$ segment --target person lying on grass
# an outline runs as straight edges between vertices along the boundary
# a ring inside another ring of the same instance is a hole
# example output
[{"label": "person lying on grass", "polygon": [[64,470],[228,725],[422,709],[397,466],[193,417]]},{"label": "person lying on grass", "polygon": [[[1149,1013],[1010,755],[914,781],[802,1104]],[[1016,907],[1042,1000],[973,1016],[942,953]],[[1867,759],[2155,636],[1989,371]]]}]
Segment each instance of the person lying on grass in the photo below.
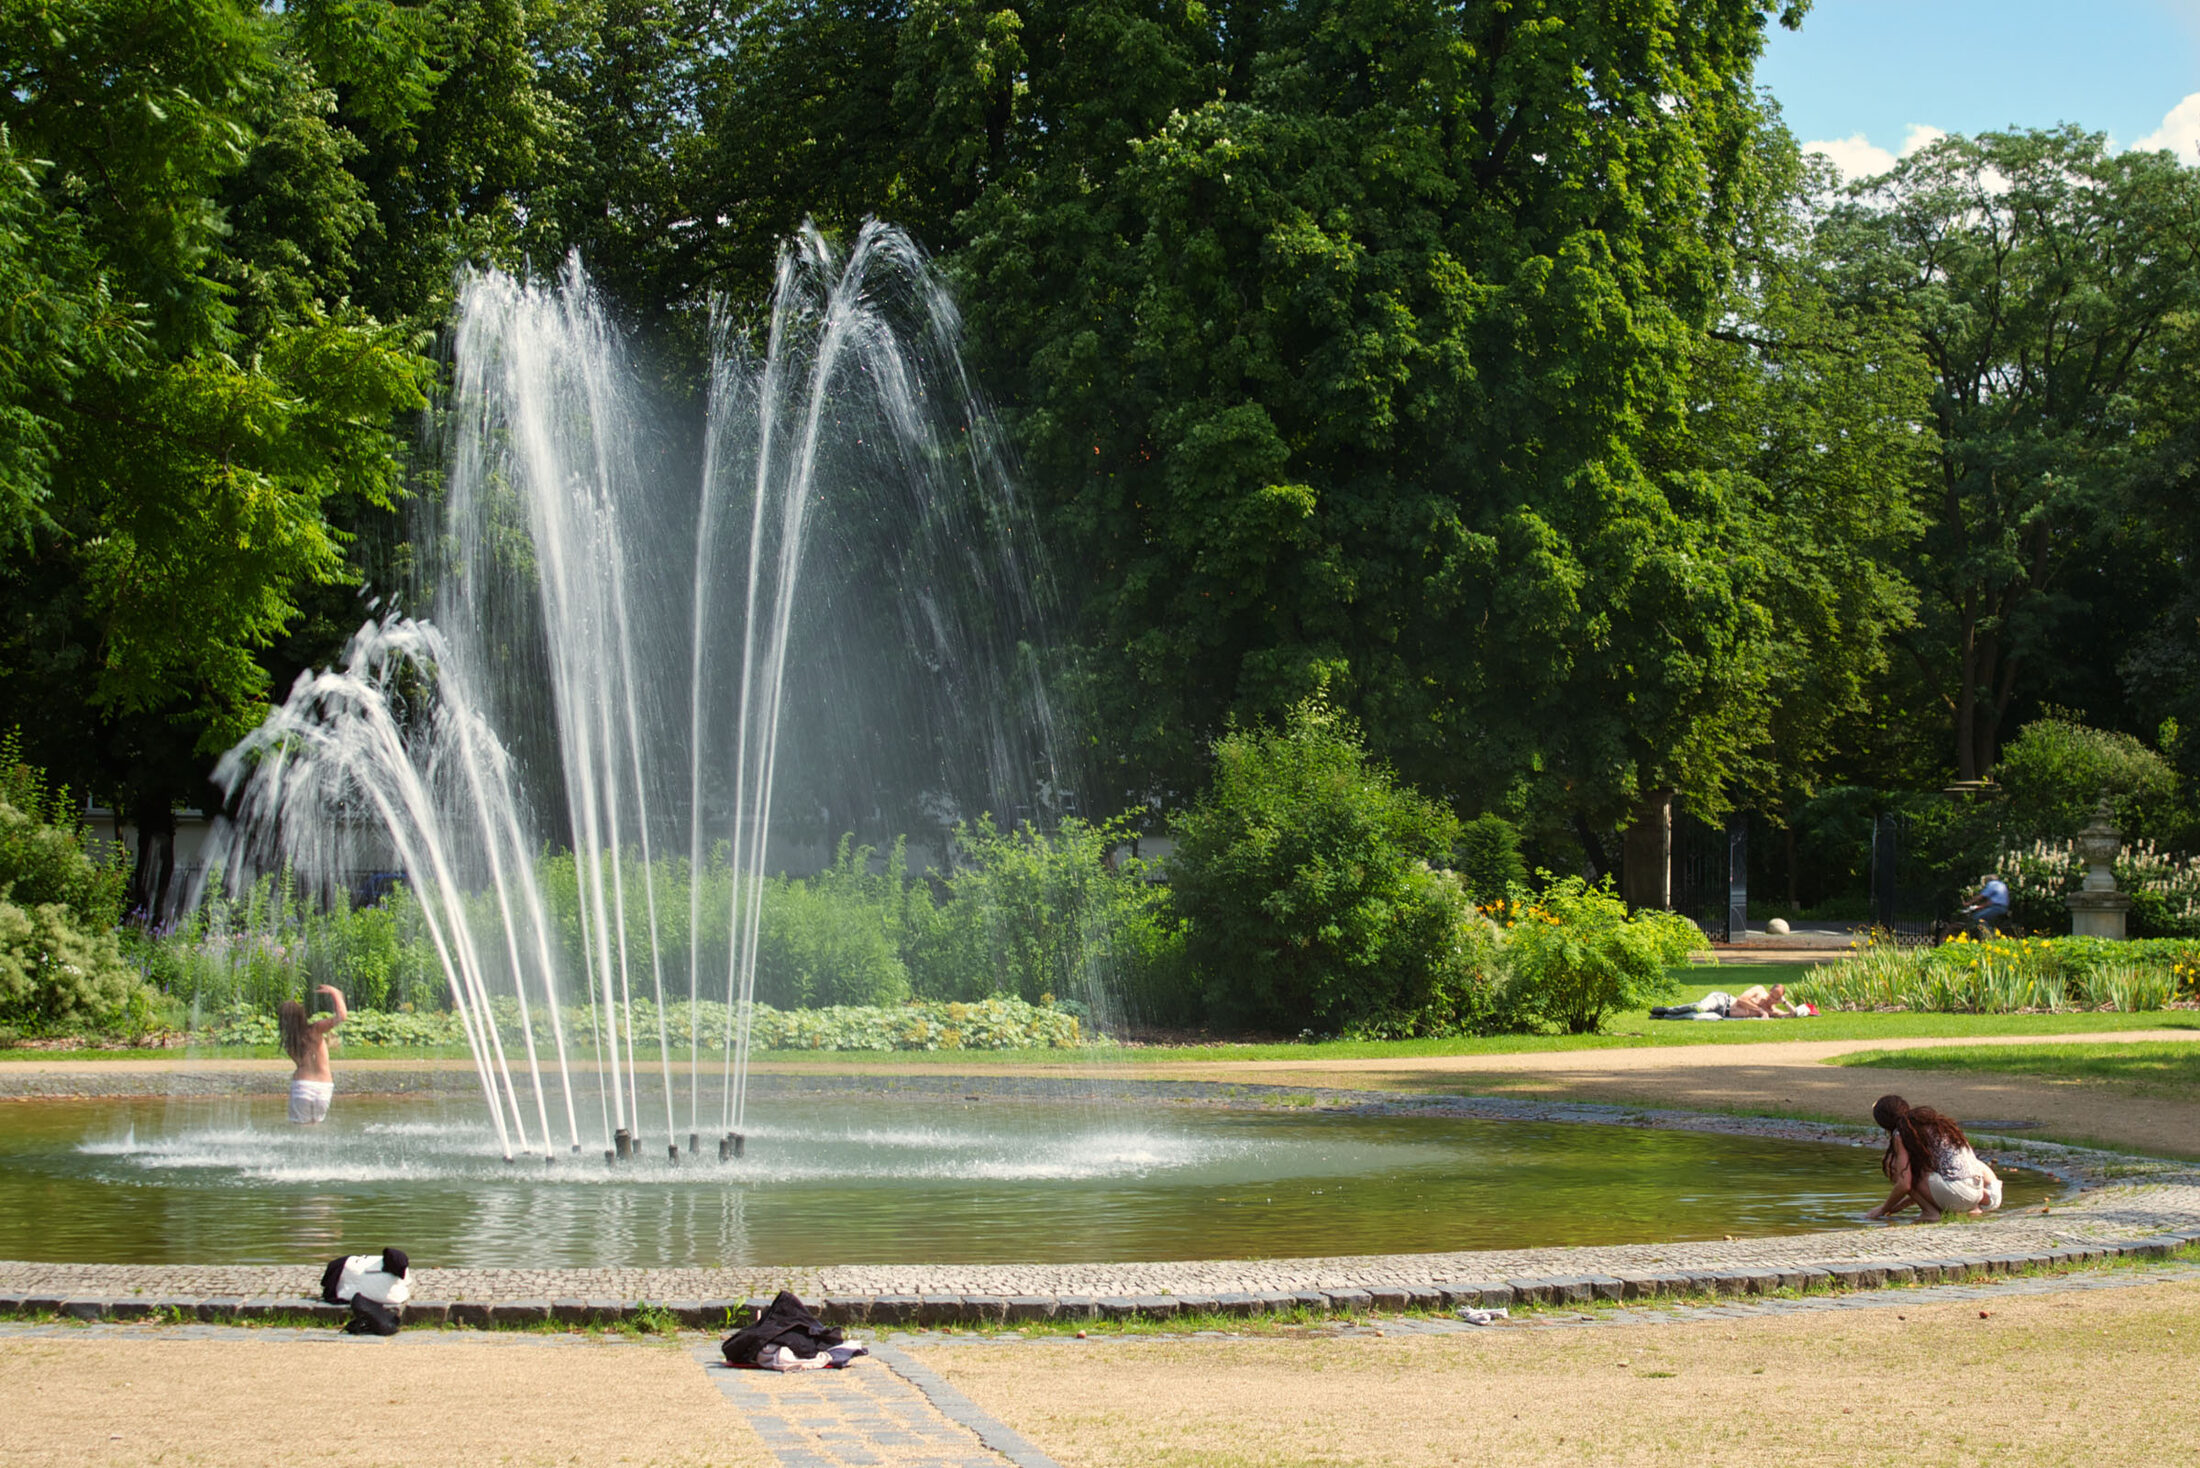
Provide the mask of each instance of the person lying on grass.
[{"label": "person lying on grass", "polygon": [[1714,991],[1695,1001],[1684,1004],[1652,1007],[1649,1012],[1654,1019],[1763,1019],[1813,1016],[1817,1011],[1812,1006],[1788,1003],[1784,986],[1775,984],[1769,990],[1762,986],[1751,986],[1738,996]]},{"label": "person lying on grass", "polygon": [[1784,985],[1774,984],[1769,990],[1761,986],[1751,986],[1735,998],[1728,1012],[1728,1018],[1775,1018],[1794,1017],[1799,1012],[1786,1001]]},{"label": "person lying on grass", "polygon": [[1887,1218],[1916,1204],[1925,1222],[1936,1222],[1948,1211],[1963,1211],[1973,1216],[2001,1206],[2004,1185],[1992,1169],[1975,1154],[1960,1126],[1951,1118],[1929,1107],[1913,1108],[1898,1095],[1880,1097],[1873,1109],[1873,1121],[1890,1134],[1881,1169],[1894,1186],[1887,1200],[1864,1216],[1875,1219]]}]

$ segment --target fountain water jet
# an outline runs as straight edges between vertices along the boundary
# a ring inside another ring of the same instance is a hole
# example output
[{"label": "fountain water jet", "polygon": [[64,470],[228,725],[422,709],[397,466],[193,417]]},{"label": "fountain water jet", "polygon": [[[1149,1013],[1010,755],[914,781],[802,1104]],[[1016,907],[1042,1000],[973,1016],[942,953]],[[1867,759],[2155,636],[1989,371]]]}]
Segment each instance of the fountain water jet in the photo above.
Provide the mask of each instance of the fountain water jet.
[{"label": "fountain water jet", "polygon": [[[359,632],[342,671],[311,675],[222,765],[240,814],[227,856],[231,881],[278,858],[304,872],[337,872],[343,809],[371,815],[421,899],[506,1154],[532,1147],[519,1093],[530,1089],[545,1157],[555,1148],[529,995],[546,1002],[571,1147],[581,1145],[559,995],[585,995],[606,1157],[643,1155],[645,1069],[661,1099],[668,1160],[677,1161],[679,1126],[656,858],[685,844],[689,860],[687,1126],[691,1154],[700,1149],[706,1090],[716,1090],[721,1157],[741,1157],[763,904],[788,728],[804,729],[803,796],[845,810],[925,810],[937,825],[987,809],[1033,816],[1070,808],[1037,659],[1045,578],[958,355],[954,307],[907,236],[873,223],[844,255],[808,228],[782,251],[761,357],[717,307],[700,476],[678,474],[640,399],[623,345],[576,258],[549,284],[485,272],[464,279],[454,333],[448,473],[426,533],[428,622],[393,615]],[[549,834],[570,842],[577,886],[578,971],[561,974],[533,857]],[[719,842],[731,857],[724,973],[704,973],[701,864]],[[490,1001],[492,987],[519,998],[527,1087],[515,1078]],[[705,1077],[698,1005],[719,988],[727,1001],[719,1076]],[[655,1065],[637,1025],[635,989],[646,981],[655,1012]]]}]

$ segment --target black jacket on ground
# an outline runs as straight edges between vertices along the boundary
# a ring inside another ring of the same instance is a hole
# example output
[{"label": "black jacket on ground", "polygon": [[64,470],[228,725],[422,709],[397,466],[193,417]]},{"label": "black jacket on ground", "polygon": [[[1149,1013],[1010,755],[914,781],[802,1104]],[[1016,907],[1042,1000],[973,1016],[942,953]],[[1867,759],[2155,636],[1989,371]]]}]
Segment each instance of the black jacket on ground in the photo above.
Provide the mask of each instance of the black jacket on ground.
[{"label": "black jacket on ground", "polygon": [[841,1329],[823,1324],[792,1292],[781,1290],[757,1320],[723,1342],[722,1350],[729,1365],[756,1365],[763,1350],[771,1345],[789,1348],[798,1357],[810,1358],[844,1342]]}]

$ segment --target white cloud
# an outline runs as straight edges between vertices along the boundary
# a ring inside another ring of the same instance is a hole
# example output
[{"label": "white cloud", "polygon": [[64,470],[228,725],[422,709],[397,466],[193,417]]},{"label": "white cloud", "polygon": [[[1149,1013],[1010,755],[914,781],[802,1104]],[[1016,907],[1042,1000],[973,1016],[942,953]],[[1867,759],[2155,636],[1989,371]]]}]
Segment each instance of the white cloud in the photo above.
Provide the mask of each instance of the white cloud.
[{"label": "white cloud", "polygon": [[1906,158],[1947,135],[1946,131],[1926,124],[1910,124],[1898,154],[1874,144],[1861,131],[1845,139],[1804,142],[1801,146],[1804,152],[1822,154],[1832,161],[1844,181],[1886,173],[1893,168],[1898,159]]},{"label": "white cloud", "polygon": [[2138,151],[2170,150],[2183,162],[2189,165],[2200,164],[2200,92],[2187,96],[2166,114],[2161,124],[2154,132],[2136,140],[2132,147]]},{"label": "white cloud", "polygon": [[1891,169],[1896,161],[1893,154],[1871,143],[1864,133],[1859,132],[1845,139],[1809,141],[1801,144],[1803,152],[1823,155],[1833,163],[1844,181],[1883,173]]},{"label": "white cloud", "polygon": [[1907,158],[1924,148],[1948,136],[1947,131],[1927,124],[1910,124],[1897,157]]}]

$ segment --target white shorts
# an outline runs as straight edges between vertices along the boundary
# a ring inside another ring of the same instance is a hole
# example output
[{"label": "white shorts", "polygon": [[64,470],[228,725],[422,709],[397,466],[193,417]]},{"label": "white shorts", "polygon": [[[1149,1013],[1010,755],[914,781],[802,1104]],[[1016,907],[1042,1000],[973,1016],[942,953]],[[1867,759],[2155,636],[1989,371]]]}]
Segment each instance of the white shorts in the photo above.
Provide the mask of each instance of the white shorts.
[{"label": "white shorts", "polygon": [[1925,1174],[1925,1189],[1937,1208],[1950,1212],[1967,1212],[1974,1208],[1998,1209],[2001,1203],[2002,1189],[1999,1179],[1990,1173],[1984,1178],[1954,1180],[1932,1170]]},{"label": "white shorts", "polygon": [[288,1121],[299,1124],[312,1124],[322,1122],[328,1113],[333,1095],[333,1082],[293,1080],[289,1096]]}]

